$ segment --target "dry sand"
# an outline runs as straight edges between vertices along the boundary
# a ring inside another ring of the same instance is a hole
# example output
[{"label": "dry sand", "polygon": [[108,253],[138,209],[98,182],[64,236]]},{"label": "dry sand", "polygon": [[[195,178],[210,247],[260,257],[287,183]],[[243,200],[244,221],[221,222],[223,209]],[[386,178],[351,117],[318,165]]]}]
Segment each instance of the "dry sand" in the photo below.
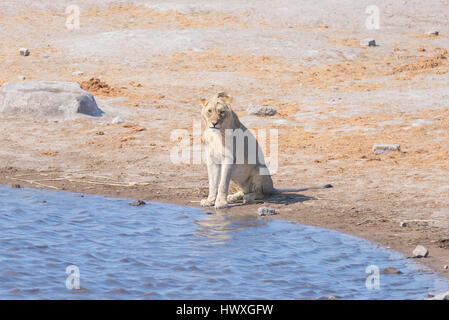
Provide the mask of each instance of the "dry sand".
[{"label": "dry sand", "polygon": [[[205,165],[176,165],[170,162],[170,150],[177,143],[169,140],[173,129],[192,129],[193,121],[199,120],[200,99],[225,89],[235,97],[234,109],[249,129],[274,128],[279,129],[279,171],[273,177],[277,188],[333,183],[334,189],[313,190],[268,201],[279,213],[278,218],[335,229],[376,241],[410,256],[416,245],[421,244],[430,249],[430,257],[419,260],[448,276],[449,272],[441,268],[449,263],[449,131],[449,54],[449,1],[376,1],[380,11],[380,30],[366,30],[366,8],[372,1],[314,1],[162,1],[77,1],[81,15],[80,30],[67,30],[65,8],[74,1],[34,1],[0,2],[0,53],[1,59],[0,82],[15,81],[22,75],[28,80],[76,81],[93,94],[105,115],[100,118],[79,117],[76,121],[50,121],[19,116],[0,119],[0,183],[47,188],[194,205],[207,194],[207,175]],[[248,105],[265,105],[277,108],[278,114],[267,118],[246,115]],[[374,143],[398,143],[402,151],[387,155],[374,155],[371,150]],[[258,204],[231,208],[231,212],[256,214]],[[378,47],[361,47],[360,39],[375,38]],[[30,49],[30,57],[18,55],[21,47]],[[121,124],[110,124],[116,116],[126,120]],[[439,30],[439,36],[426,35],[429,30]],[[406,222],[408,227],[400,227],[400,222]]]}]

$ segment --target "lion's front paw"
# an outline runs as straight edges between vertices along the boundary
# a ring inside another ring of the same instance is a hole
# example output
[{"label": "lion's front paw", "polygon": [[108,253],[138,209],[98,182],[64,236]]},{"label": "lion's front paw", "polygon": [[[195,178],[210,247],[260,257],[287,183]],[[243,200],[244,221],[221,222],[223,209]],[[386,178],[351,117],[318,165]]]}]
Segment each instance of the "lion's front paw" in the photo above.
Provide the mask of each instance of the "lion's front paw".
[{"label": "lion's front paw", "polygon": [[201,206],[204,207],[214,206],[215,202],[214,200],[206,199],[202,199],[200,203]]},{"label": "lion's front paw", "polygon": [[215,203],[215,209],[222,209],[228,207],[228,205],[227,201],[223,200],[217,200]]},{"label": "lion's front paw", "polygon": [[236,202],[242,200],[244,195],[243,192],[238,192],[231,195],[228,195],[227,198],[227,202]]}]

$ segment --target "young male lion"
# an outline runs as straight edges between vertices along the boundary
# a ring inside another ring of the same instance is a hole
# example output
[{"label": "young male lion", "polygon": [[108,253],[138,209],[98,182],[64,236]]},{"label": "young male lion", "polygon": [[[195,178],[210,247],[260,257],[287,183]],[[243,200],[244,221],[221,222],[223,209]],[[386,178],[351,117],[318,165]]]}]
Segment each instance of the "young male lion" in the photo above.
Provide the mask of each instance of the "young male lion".
[{"label": "young male lion", "polygon": [[[328,188],[332,185],[308,188],[282,189],[275,189],[268,169],[265,164],[263,154],[251,132],[240,122],[237,116],[231,108],[232,97],[225,92],[221,92],[208,99],[200,99],[203,106],[201,114],[206,127],[204,137],[206,144],[206,152],[209,186],[209,193],[208,198],[201,201],[201,206],[214,206],[218,209],[227,207],[228,202],[240,200],[247,201],[261,199],[266,195],[284,192],[296,192],[314,188]],[[238,192],[228,196],[229,185],[231,180],[236,184]]]}]

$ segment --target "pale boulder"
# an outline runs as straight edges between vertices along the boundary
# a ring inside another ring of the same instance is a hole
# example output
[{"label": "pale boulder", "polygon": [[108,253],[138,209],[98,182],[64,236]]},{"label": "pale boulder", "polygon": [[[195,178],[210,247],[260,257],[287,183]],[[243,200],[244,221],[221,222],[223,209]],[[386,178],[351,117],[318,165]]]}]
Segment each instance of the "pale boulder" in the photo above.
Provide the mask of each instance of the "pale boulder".
[{"label": "pale boulder", "polygon": [[425,258],[427,257],[429,253],[428,249],[421,245],[418,245],[413,251],[413,257],[418,258]]},{"label": "pale boulder", "polygon": [[12,116],[30,116],[36,118],[42,118],[64,120],[72,119],[81,114],[98,117],[104,114],[98,107],[93,95],[83,90],[78,83],[74,82],[40,81],[21,81],[19,82],[10,82],[4,83],[0,89],[0,114]]}]

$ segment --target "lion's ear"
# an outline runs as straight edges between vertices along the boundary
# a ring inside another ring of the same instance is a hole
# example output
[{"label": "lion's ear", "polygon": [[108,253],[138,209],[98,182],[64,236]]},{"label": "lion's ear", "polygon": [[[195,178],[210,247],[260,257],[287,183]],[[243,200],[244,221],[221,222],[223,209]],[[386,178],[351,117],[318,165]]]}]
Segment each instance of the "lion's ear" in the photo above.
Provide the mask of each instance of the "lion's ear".
[{"label": "lion's ear", "polygon": [[218,97],[222,99],[222,100],[225,104],[229,104],[232,103],[233,99],[232,96],[225,92],[220,92],[218,95]]},{"label": "lion's ear", "polygon": [[200,101],[203,106],[205,106],[207,103],[207,99],[201,98],[200,97]]}]

